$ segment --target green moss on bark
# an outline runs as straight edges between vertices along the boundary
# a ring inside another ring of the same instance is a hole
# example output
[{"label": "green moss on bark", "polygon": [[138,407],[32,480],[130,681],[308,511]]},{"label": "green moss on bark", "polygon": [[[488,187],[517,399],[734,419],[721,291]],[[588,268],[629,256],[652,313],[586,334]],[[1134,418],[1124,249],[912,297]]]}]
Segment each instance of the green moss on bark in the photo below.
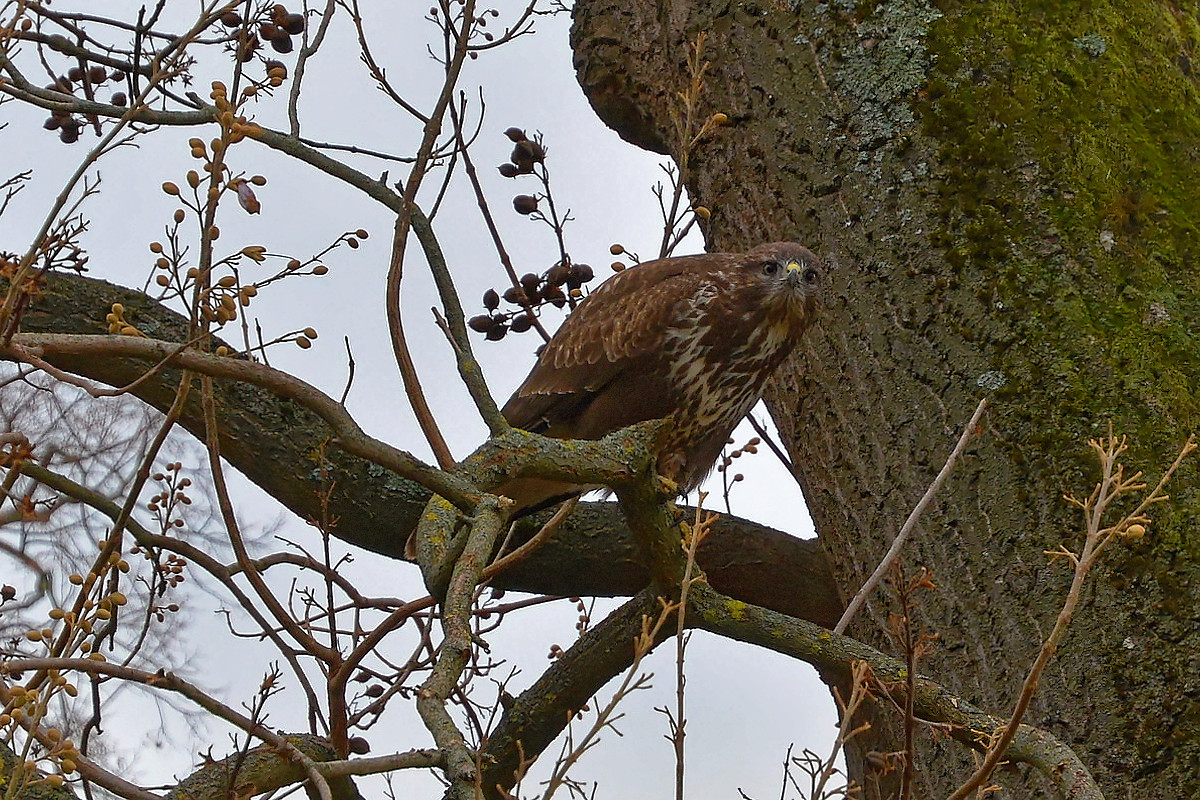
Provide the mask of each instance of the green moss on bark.
[{"label": "green moss on bark", "polygon": [[[1050,467],[1041,474],[1083,492],[1095,475],[1082,440],[1103,433],[1109,422],[1132,439],[1128,462],[1148,468],[1152,482],[1197,422],[1200,345],[1194,332],[1200,319],[1200,274],[1195,267],[1200,241],[1200,93],[1193,65],[1200,28],[1194,15],[1161,3],[942,3],[927,43],[937,64],[916,103],[924,131],[940,146],[936,244],[946,248],[947,275],[972,281],[976,305],[955,310],[963,320],[979,320],[987,355],[1007,379],[998,408],[1013,449],[1029,450]],[[1178,687],[1189,665],[1179,659],[1195,635],[1194,587],[1200,539],[1193,534],[1200,503],[1192,467],[1175,483],[1172,502],[1158,507],[1149,540],[1109,555],[1107,577],[1116,592],[1100,592],[1090,612],[1117,630],[1137,630],[1139,635],[1096,639],[1087,660],[1110,679],[1122,703],[1106,712],[1130,722],[1120,727],[1138,760],[1126,766],[1134,778],[1199,760],[1195,703]]]}]

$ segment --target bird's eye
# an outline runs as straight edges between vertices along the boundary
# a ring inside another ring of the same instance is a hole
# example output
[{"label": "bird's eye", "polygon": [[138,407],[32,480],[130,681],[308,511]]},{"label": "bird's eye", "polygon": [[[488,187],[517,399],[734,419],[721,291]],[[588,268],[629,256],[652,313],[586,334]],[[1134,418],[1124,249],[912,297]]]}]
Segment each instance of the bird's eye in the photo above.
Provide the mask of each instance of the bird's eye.
[{"label": "bird's eye", "polygon": [[773,261],[763,262],[762,269],[765,275],[774,275],[778,271],[779,265]]},{"label": "bird's eye", "polygon": [[802,277],[805,283],[813,284],[817,282],[819,278],[819,272],[814,268],[810,267],[803,270]]}]

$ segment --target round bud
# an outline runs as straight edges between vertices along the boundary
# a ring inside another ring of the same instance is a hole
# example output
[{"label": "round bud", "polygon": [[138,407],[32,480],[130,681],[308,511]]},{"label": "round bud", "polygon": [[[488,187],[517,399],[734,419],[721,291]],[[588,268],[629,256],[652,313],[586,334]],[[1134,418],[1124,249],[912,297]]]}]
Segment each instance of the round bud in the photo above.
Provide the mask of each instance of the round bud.
[{"label": "round bud", "polygon": [[483,296],[483,306],[490,311],[494,310],[499,306],[500,298],[495,289],[488,289]]},{"label": "round bud", "polygon": [[220,22],[227,27],[233,28],[242,25],[242,17],[235,11],[228,11],[220,16]]},{"label": "round bud", "polygon": [[477,315],[470,318],[467,324],[473,330],[478,333],[486,333],[492,327],[493,323],[492,317],[485,315]]},{"label": "round bud", "polygon": [[549,286],[559,286],[566,282],[571,275],[571,267],[559,263],[546,272],[546,281]]},{"label": "round bud", "polygon": [[162,183],[162,190],[167,194],[173,196],[179,196],[180,190],[176,184],[170,181]]},{"label": "round bud", "polygon": [[535,156],[538,151],[535,147],[535,143],[528,140],[523,140],[516,143],[510,157],[511,162],[516,165],[521,172],[528,173],[532,171],[533,164],[541,160],[541,159]]},{"label": "round bud", "polygon": [[521,174],[519,169],[514,163],[506,163],[499,165],[498,170],[503,177],[510,178],[514,178]]},{"label": "round bud", "polygon": [[110,103],[115,106],[122,107],[126,106],[128,102],[127,95],[123,92],[115,92],[110,99]]},{"label": "round bud", "polygon": [[521,142],[526,140],[526,136],[524,131],[517,127],[510,127],[504,131],[504,135],[514,142]]},{"label": "round bud", "polygon": [[566,303],[566,296],[560,287],[556,286],[549,286],[544,293],[544,298],[558,308],[562,308]]},{"label": "round bud", "polygon": [[522,333],[528,330],[532,327],[532,318],[527,314],[520,314],[513,318],[511,322],[511,328],[514,333]]},{"label": "round bud", "polygon": [[536,197],[528,195],[519,195],[513,198],[513,205],[516,212],[523,215],[529,215],[538,210],[538,201]]},{"label": "round bud", "polygon": [[622,254],[625,252],[625,248],[619,243],[615,243],[610,246],[609,250],[611,255],[617,256]]},{"label": "round bud", "polygon": [[271,43],[272,48],[278,53],[285,54],[292,52],[293,48],[293,42],[290,35],[283,31],[282,35],[272,40]]},{"label": "round bud", "polygon": [[103,66],[96,65],[90,68],[88,72],[88,79],[94,84],[101,84],[107,80],[107,72]]},{"label": "round bud", "polygon": [[305,25],[305,18],[302,14],[296,13],[285,15],[280,25],[288,34],[297,35],[303,32]]}]

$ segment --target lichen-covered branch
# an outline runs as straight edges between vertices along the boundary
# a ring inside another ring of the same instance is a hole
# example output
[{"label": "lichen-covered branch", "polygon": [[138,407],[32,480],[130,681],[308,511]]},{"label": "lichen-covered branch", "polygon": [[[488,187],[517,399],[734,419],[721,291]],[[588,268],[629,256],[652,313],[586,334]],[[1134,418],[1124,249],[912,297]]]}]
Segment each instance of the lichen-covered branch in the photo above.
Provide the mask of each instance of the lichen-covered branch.
[{"label": "lichen-covered branch", "polygon": [[[337,489],[328,499],[330,512],[342,521],[334,534],[357,546],[397,558],[402,557],[408,532],[413,530],[430,495],[429,490],[342,449],[322,447],[332,432],[320,417],[296,402],[251,384],[218,382],[216,386],[222,456],[254,482],[303,519],[319,518],[325,487],[313,454],[323,452],[328,476]],[[724,514],[700,548],[699,561],[712,583],[727,594],[829,627],[837,620],[842,608],[820,545]],[[561,595],[633,595],[649,582],[646,555],[637,548],[619,507],[611,503],[581,503],[553,537],[531,556],[490,581],[496,587]],[[115,301],[124,305],[127,318],[140,329],[159,339],[176,340],[186,335],[187,320],[139,292],[79,275],[56,274],[22,320],[26,332],[105,334],[104,315]],[[125,385],[137,379],[152,363],[132,358],[91,359],[61,354],[47,357],[55,366],[109,385]],[[171,406],[180,373],[170,368],[137,387],[135,395],[161,411]],[[181,413],[180,424],[198,437],[203,436],[203,414],[198,402],[189,401]],[[522,522],[526,537],[538,529],[537,517]]]},{"label": "lichen-covered branch", "polygon": [[[795,619],[724,596],[702,583],[692,587],[688,611],[690,626],[763,647],[810,663],[827,675],[848,677],[852,662],[861,661],[869,664],[875,679],[887,687],[892,696],[904,691],[907,671],[904,662],[886,655],[863,643],[800,620]],[[1007,752],[1008,758],[1035,766],[1058,790],[1061,797],[1073,800],[1103,800],[1103,796],[1085,766],[1067,745],[1049,733],[1023,724],[1017,730]],[[946,725],[953,738],[978,751],[985,753],[995,730],[1006,723],[1004,719],[985,713],[931,680],[919,676],[915,682],[914,709],[919,719]]]}]

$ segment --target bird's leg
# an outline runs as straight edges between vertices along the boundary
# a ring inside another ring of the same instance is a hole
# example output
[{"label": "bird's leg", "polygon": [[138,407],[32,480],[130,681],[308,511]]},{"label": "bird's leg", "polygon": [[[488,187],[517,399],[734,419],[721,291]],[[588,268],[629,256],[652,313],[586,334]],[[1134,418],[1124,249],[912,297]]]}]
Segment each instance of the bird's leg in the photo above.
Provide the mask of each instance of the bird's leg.
[{"label": "bird's leg", "polygon": [[674,480],[664,475],[655,475],[657,485],[656,488],[659,493],[665,499],[676,499],[681,495],[679,484]]}]

